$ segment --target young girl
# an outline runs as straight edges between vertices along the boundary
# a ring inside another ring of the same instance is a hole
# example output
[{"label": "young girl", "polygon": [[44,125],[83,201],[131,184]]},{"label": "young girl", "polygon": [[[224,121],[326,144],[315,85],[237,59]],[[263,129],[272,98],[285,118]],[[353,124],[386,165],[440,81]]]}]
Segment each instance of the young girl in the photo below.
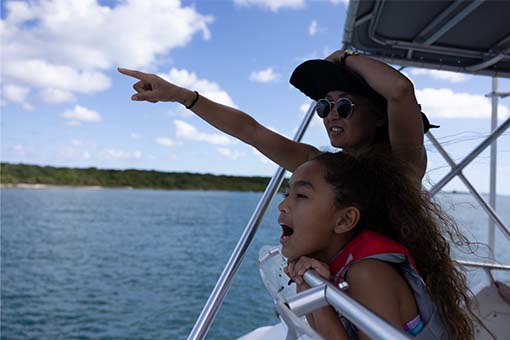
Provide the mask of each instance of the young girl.
[{"label": "young girl", "polygon": [[[402,162],[409,166],[416,181],[420,184],[426,170],[427,158],[423,143],[423,133],[431,126],[421,112],[415,97],[413,85],[404,75],[382,62],[347,51],[337,51],[324,60],[310,60],[298,66],[292,75],[290,82],[307,95],[318,102],[316,109],[323,121],[331,144],[350,154],[355,154],[371,148],[377,144],[386,144],[391,152]],[[250,116],[239,110],[219,104],[204,97],[197,92],[174,85],[153,74],[119,68],[119,72],[138,79],[133,88],[138,92],[132,96],[133,100],[154,102],[163,101],[179,102],[218,129],[253,146],[273,161],[291,172],[301,164],[315,157],[321,153],[317,148],[303,143],[297,143],[261,125]]]},{"label": "young girl", "polygon": [[[410,335],[426,339],[469,339],[473,337],[472,323],[461,307],[462,303],[472,315],[465,277],[455,266],[450,256],[450,247],[445,235],[461,242],[467,242],[450,219],[414,185],[411,176],[386,154],[379,153],[354,157],[344,153],[325,153],[298,167],[293,174],[286,191],[285,198],[279,205],[280,215],[278,220],[283,230],[281,238],[282,252],[288,259],[288,267],[284,270],[296,282],[298,292],[308,288],[302,277],[305,271],[312,268],[324,277],[336,283],[346,280],[350,286],[346,293],[398,328],[402,329]],[[332,307],[326,307],[307,315],[310,325],[327,339],[368,339],[365,335],[346,320],[339,318]]]}]

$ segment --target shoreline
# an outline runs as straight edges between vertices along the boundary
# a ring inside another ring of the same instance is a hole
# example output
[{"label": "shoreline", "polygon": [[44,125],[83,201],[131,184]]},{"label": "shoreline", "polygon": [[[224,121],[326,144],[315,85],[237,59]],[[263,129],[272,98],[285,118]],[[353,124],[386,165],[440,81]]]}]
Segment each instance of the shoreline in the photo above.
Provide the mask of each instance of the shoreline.
[{"label": "shoreline", "polygon": [[8,188],[31,189],[45,189],[58,188],[81,189],[87,189],[94,190],[114,188],[121,189],[135,189],[129,186],[115,187],[93,186],[84,186],[64,185],[42,184],[31,184],[27,183],[9,184],[0,183],[0,188]]},{"label": "shoreline", "polygon": [[[239,192],[262,192],[264,191],[248,191],[238,190],[216,189],[211,190],[211,189],[196,188],[194,189],[179,189],[157,188],[137,188],[130,186],[89,186],[67,185],[41,184],[20,183],[14,184],[4,183],[0,183],[0,189],[6,188],[27,189],[37,190],[48,189],[82,189],[91,190],[114,189],[137,190],[155,190],[178,191],[216,191]],[[441,191],[441,193],[451,194],[456,195],[471,195],[470,192],[459,191],[455,190],[449,191]],[[504,195],[498,194],[498,196],[502,196],[504,197],[509,195]],[[486,193],[480,193],[483,195],[489,195]]]},{"label": "shoreline", "polygon": [[46,167],[34,165],[1,163],[1,172],[0,187],[6,187],[36,189],[59,188],[79,188],[92,189],[113,188],[136,189],[173,190],[199,190],[242,191],[264,192],[270,177],[254,176],[235,176],[191,173],[183,172],[164,172],[148,170],[121,170],[89,168],[68,168]]},{"label": "shoreline", "polygon": [[262,192],[264,191],[242,190],[213,189],[193,188],[195,189],[180,189],[158,188],[137,188],[130,186],[83,186],[65,185],[43,184],[32,184],[24,183],[12,184],[8,184],[0,183],[0,189],[8,188],[21,189],[33,190],[54,189],[75,189],[96,190],[111,189],[134,190],[153,190],[176,191],[212,191],[235,192],[250,192],[255,193]]}]

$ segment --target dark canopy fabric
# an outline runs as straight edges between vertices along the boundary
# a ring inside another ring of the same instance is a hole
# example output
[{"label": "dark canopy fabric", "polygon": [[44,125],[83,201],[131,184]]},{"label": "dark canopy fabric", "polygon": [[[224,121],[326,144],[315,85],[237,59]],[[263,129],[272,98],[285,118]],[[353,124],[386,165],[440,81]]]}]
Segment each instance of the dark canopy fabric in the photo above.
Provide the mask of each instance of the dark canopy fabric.
[{"label": "dark canopy fabric", "polygon": [[389,63],[405,66],[412,66],[502,77],[510,77],[510,1],[495,0],[491,1],[394,1],[374,0],[350,1],[344,31],[344,47],[354,47],[364,54],[372,55]]}]

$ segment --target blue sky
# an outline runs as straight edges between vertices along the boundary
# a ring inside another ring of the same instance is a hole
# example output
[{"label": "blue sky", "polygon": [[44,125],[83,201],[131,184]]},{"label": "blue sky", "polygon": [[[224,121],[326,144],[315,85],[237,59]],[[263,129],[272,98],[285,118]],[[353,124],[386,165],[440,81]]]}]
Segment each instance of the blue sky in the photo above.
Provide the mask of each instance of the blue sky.
[{"label": "blue sky", "polygon": [[[130,101],[133,80],[115,72],[118,66],[135,68],[156,73],[180,85],[195,89],[210,98],[243,110],[265,125],[287,136],[292,137],[310,101],[287,82],[291,72],[302,61],[312,58],[322,58],[341,46],[347,1],[266,0],[181,1],[154,0],[134,1],[55,0],[51,1],[3,1],[0,30],[2,36],[1,161],[6,162],[59,166],[125,169],[129,168],[239,175],[273,175],[276,166],[249,147],[219,132],[177,104],[167,103],[150,104]],[[433,132],[458,162],[488,135],[490,128],[490,101],[484,95],[491,91],[491,78],[407,67],[404,72],[415,84],[417,98],[432,122],[442,126]],[[510,139],[507,131],[498,144],[498,193],[510,195],[510,150]],[[465,175],[482,192],[488,191],[489,155],[486,151],[481,157],[466,168]],[[429,155],[429,169],[426,181],[435,182],[447,173],[449,168],[426,138]],[[305,142],[324,148],[329,144],[320,121],[315,119],[305,137]],[[509,115],[509,98],[500,101],[500,122]],[[466,191],[462,183],[455,179],[446,189]],[[499,79],[499,90],[509,92],[508,79]]]}]

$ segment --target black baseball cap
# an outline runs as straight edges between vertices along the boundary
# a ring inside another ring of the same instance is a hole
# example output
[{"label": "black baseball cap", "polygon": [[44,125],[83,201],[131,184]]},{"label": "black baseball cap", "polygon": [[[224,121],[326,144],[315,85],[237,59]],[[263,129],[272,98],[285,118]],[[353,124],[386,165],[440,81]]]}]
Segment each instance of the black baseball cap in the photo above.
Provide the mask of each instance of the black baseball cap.
[{"label": "black baseball cap", "polygon": [[[367,82],[359,75],[344,65],[321,59],[314,59],[303,62],[293,72],[290,79],[290,83],[306,95],[316,101],[325,97],[328,92],[333,91],[344,91],[360,95],[367,98],[384,112],[387,110],[387,102],[385,98],[369,86]],[[423,112],[421,112],[425,134],[431,128],[438,128],[439,126],[430,124],[428,119]]]}]

